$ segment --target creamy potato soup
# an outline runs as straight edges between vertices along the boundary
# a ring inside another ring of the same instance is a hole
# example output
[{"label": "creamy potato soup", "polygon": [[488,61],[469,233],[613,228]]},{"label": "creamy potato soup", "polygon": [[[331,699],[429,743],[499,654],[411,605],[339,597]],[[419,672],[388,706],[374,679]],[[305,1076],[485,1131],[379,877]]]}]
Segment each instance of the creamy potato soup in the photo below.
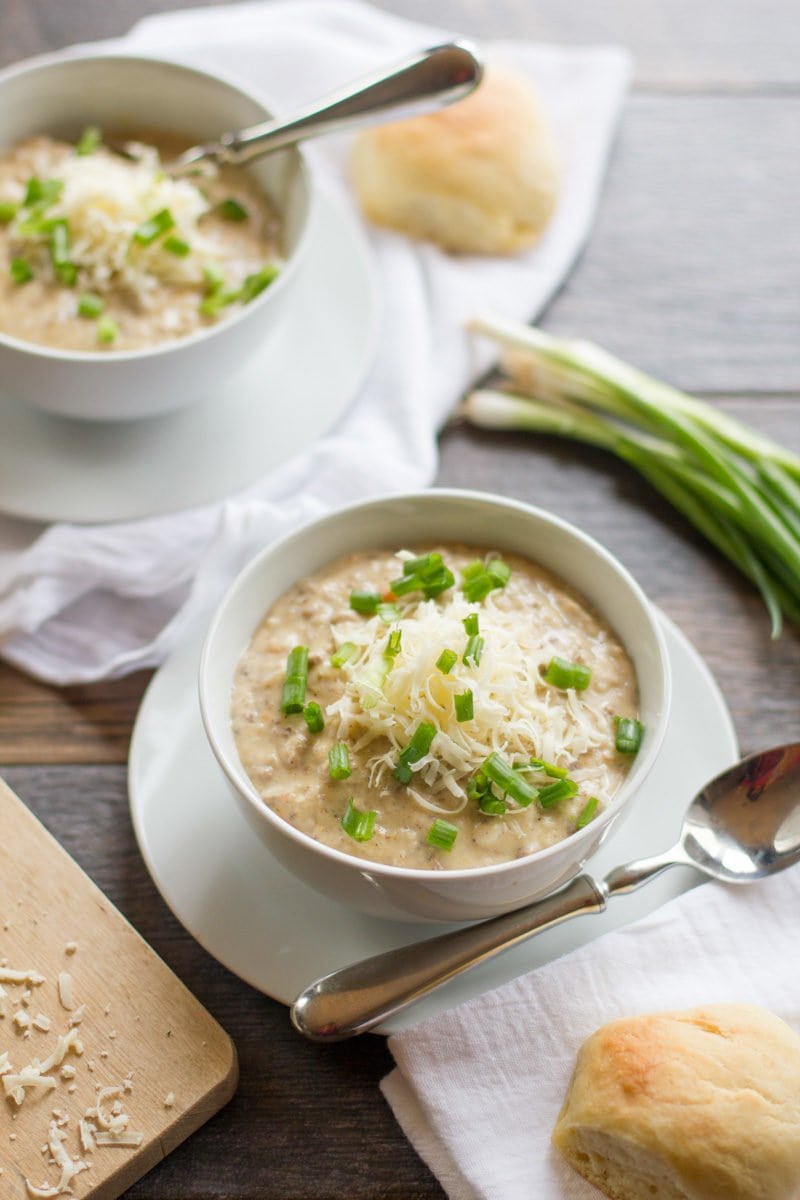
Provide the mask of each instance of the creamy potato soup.
[{"label": "creamy potato soup", "polygon": [[518,556],[460,546],[357,553],[292,586],[268,612],[238,664],[232,698],[232,727],[242,764],[266,805],[301,831],[345,853],[383,863],[416,868],[472,868],[514,859],[555,843],[591,821],[606,806],[630,767],[643,732],[637,718],[637,688],[631,661],[609,626],[552,573]]},{"label": "creamy potato soup", "polygon": [[75,145],[43,136],[32,137],[0,153],[0,331],[22,340],[60,349],[79,351],[144,349],[187,336],[216,322],[256,297],[276,276],[280,267],[279,221],[268,200],[244,170],[227,167],[172,180],[161,168],[184,147],[165,139],[104,145],[99,131],[87,130]]}]

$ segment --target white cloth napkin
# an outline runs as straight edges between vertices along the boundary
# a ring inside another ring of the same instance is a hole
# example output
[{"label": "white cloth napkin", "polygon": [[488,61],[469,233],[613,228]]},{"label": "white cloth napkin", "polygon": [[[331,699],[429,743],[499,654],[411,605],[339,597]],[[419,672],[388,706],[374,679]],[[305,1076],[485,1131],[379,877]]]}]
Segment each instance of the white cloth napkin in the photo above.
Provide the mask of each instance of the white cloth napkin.
[{"label": "white cloth napkin", "polygon": [[[432,481],[436,466],[436,433],[466,386],[489,363],[468,344],[463,322],[474,310],[490,308],[527,321],[537,316],[566,275],[589,230],[629,72],[628,55],[614,47],[572,49],[499,42],[485,48],[489,57],[521,70],[538,87],[564,158],[564,186],[558,210],[541,244],[515,260],[454,258],[391,233],[366,230],[373,251],[381,303],[381,334],[374,364],[351,408],[332,433],[245,492],[221,503],[167,516],[100,527],[57,525],[33,533],[19,522],[0,521],[0,654],[30,673],[56,683],[84,681],[158,664],[199,615],[211,609],[234,574],[261,546],[325,510],[369,495],[424,487]],[[144,20],[118,46],[174,58],[223,72],[265,97],[279,111],[304,103],[453,33],[404,21],[353,0],[278,0],[178,12]],[[360,220],[347,182],[346,139],[339,137],[313,143],[309,150],[321,181],[336,191],[355,218]]]},{"label": "white cloth napkin", "polygon": [[571,1170],[551,1147],[550,1139],[580,1043],[604,1022],[623,1016],[717,1002],[754,1002],[770,1009],[800,1032],[800,978],[795,921],[800,905],[800,866],[777,877],[741,887],[709,882],[683,895],[638,922],[607,935],[530,974],[398,1034],[388,1041],[397,1065],[381,1086],[403,1129],[453,1200],[597,1200],[599,1193]]}]

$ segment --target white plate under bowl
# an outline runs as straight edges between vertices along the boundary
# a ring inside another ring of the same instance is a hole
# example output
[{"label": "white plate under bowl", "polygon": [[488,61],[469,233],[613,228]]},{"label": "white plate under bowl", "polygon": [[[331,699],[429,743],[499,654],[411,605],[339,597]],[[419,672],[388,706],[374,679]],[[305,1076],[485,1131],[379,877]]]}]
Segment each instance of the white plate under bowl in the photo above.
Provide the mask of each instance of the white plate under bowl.
[{"label": "white plate under bowl", "polygon": [[378,307],[368,250],[361,231],[335,199],[320,190],[305,263],[292,298],[299,319],[284,321],[265,346],[222,391],[205,401],[172,414],[128,422],[84,422],[49,416],[7,395],[0,379],[0,512],[33,520],[90,523],[134,519],[176,511],[215,501],[250,486],[327,431],[343,413],[366,375],[375,345]]},{"label": "white plate under bowl", "polygon": [[[199,714],[196,681],[204,629],[178,649],[156,674],[146,693],[135,724],[129,757],[129,787],[131,814],[138,843],[154,882],[176,917],[209,953],[253,987],[288,1005],[313,979],[360,958],[437,935],[449,926],[408,924],[378,919],[326,900],[286,872],[254,836],[236,807],[206,741]],[[590,863],[592,873],[602,874],[616,864],[664,850],[675,842],[686,806],[703,783],[739,758],[735,732],[725,701],[704,662],[678,628],[661,614],[673,675],[673,714],[661,751],[630,813]],[[510,980],[652,910],[700,881],[698,872],[676,867],[632,895],[614,898],[604,914],[580,918],[545,933],[460,977],[386,1022],[380,1031],[389,1034]]]}]

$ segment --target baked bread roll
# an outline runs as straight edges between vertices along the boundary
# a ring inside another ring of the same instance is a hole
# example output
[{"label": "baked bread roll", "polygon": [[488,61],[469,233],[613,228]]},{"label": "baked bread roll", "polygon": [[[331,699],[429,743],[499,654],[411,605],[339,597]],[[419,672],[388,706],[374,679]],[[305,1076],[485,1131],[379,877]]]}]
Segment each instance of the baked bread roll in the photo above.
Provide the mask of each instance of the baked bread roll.
[{"label": "baked bread roll", "polygon": [[523,79],[490,68],[477,88],[467,98],[426,116],[375,127],[361,133],[354,142],[352,161],[353,182],[365,215],[373,222],[437,244],[449,251],[493,255],[514,254],[536,243],[555,208],[559,179],[556,153],[535,93]]},{"label": "baked bread roll", "polygon": [[575,1071],[552,1138],[557,1149],[580,1174],[614,1200],[796,1200],[800,1195],[800,1037],[775,1015],[753,1005],[722,1004],[613,1021],[593,1034],[579,1051]]}]

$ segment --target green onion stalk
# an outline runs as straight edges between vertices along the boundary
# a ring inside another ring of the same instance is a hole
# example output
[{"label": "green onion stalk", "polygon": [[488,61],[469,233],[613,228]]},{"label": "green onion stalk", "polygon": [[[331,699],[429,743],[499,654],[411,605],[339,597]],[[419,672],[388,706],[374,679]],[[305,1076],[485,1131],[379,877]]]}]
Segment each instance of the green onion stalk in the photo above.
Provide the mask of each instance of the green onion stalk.
[{"label": "green onion stalk", "polygon": [[486,428],[530,431],[576,440],[610,452],[629,463],[758,589],[768,610],[773,638],[780,636],[784,617],[800,625],[800,457],[707,403],[656,380],[588,342],[554,337],[541,330],[489,315],[473,319],[469,327],[499,344],[506,378],[502,388],[476,390],[465,400],[460,413],[471,423]]}]

